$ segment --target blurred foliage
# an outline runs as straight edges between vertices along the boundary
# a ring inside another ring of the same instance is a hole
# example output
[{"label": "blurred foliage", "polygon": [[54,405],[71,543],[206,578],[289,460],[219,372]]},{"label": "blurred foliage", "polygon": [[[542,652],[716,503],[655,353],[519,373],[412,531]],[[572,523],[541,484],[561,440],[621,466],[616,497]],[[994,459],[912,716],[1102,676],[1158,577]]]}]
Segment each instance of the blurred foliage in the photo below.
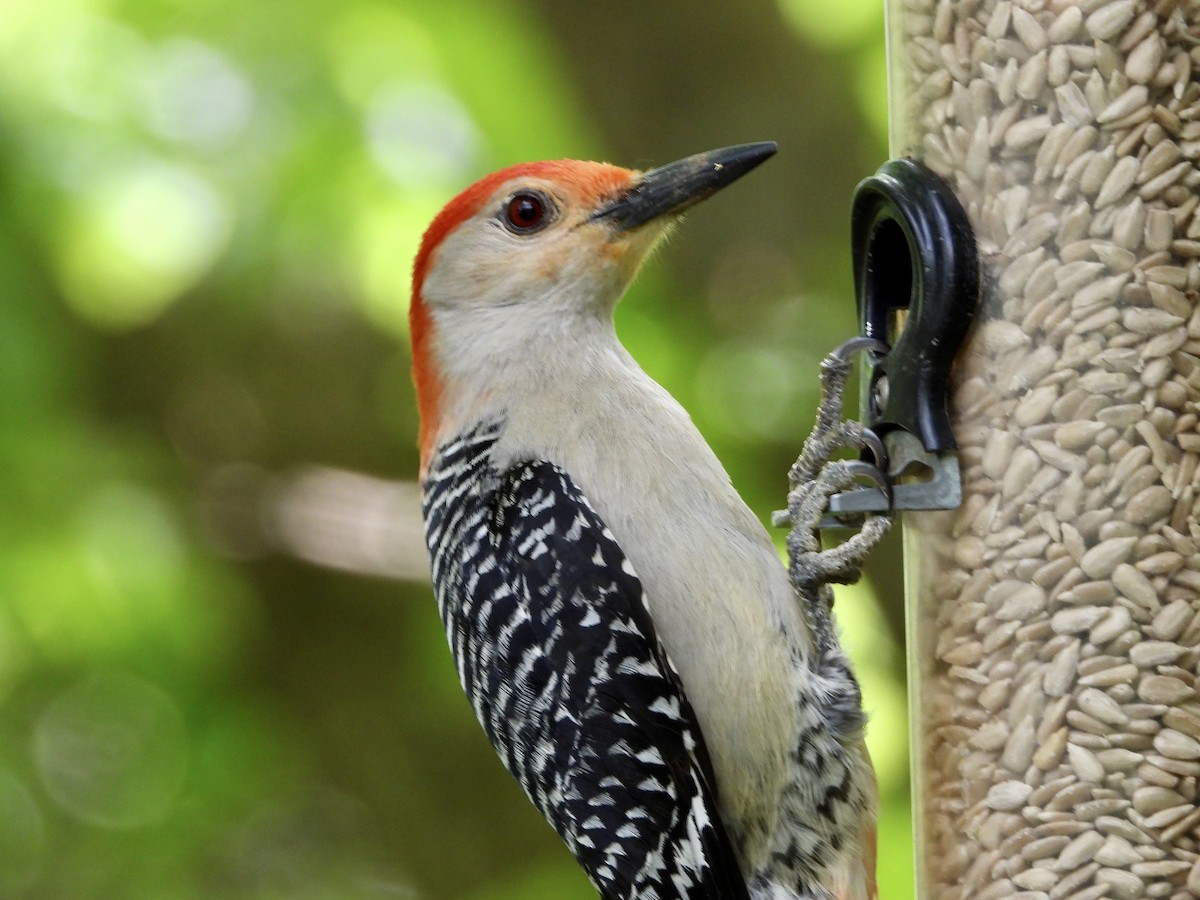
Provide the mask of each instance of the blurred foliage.
[{"label": "blurred foliage", "polygon": [[[754,0],[746,3],[564,4],[541,0],[261,0],[9,0],[0,6],[0,526],[0,893],[2,898],[412,897],[526,900],[593,897],[582,875],[494,760],[458,688],[424,573],[414,490],[416,425],[404,332],[410,262],[424,225],[450,195],[487,170],[524,159],[579,156],[644,166],[723,144],[774,137],[780,157],[696,214],[619,310],[619,328],[634,354],[691,409],[743,492],[764,518],[780,502],[784,474],[811,420],[819,356],[853,330],[846,233],[849,190],[884,158],[885,94],[880,0]],[[865,587],[843,593],[838,606],[876,718],[871,742],[882,780],[881,880],[886,898],[911,897],[896,542],[875,568],[883,604]]]}]

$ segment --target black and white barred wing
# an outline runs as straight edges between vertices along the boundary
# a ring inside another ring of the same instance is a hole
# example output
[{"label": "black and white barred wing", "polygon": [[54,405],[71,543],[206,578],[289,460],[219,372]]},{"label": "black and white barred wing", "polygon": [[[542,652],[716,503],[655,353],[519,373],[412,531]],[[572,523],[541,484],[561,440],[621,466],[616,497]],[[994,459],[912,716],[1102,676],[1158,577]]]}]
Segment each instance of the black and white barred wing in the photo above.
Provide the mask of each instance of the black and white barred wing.
[{"label": "black and white barred wing", "polygon": [[[532,461],[502,476],[480,475],[479,510],[430,516],[437,504],[427,486],[427,526],[437,568],[457,570],[435,575],[443,615],[467,694],[502,760],[567,844],[606,900],[679,900],[697,898],[740,900],[748,896],[728,839],[716,813],[711,772],[694,715],[658,642],[643,601],[641,584],[611,534],[569,477],[551,464]],[[452,538],[434,519],[457,522],[458,554],[443,542]]]}]

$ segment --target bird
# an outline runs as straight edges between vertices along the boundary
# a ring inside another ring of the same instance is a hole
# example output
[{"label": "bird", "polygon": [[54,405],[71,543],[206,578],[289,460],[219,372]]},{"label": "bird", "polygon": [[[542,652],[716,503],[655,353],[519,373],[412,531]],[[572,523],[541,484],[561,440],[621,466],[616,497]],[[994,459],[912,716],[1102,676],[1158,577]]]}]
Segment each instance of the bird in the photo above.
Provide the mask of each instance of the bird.
[{"label": "bird", "polygon": [[[859,686],[838,641],[827,580],[851,580],[877,535],[857,535],[849,550],[822,551],[809,521],[790,574],[765,527],[736,492],[727,473],[682,406],[642,370],[615,334],[613,310],[643,263],[687,211],[775,154],[774,142],[756,142],[700,153],[646,171],[570,159],[518,164],[483,177],[449,201],[428,227],[414,261],[409,323],[417,404],[423,514],[436,600],[462,687],[499,758],[571,851],[604,900],[866,900],[874,895],[875,781],[862,738],[865,720]],[[863,447],[862,431],[839,426],[827,414],[821,442],[810,445],[788,508],[802,516],[846,480],[820,475],[831,445]]]}]

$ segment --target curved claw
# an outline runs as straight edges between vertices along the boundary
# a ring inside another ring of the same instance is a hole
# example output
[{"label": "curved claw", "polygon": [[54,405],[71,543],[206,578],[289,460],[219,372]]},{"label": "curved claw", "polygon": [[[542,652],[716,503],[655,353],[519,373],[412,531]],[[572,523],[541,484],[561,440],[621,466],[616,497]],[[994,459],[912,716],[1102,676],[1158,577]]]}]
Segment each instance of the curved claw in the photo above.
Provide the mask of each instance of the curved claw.
[{"label": "curved claw", "polygon": [[855,460],[845,462],[846,470],[852,480],[867,479],[876,484],[887,499],[890,505],[892,493],[891,485],[883,470],[872,464],[861,460]]},{"label": "curved claw", "polygon": [[871,428],[863,427],[861,436],[864,447],[870,451],[875,461],[874,466],[881,472],[886,472],[889,467],[889,458],[887,450],[881,438]]},{"label": "curved claw", "polygon": [[858,352],[867,351],[882,354],[889,352],[890,348],[886,343],[875,338],[860,335],[850,338],[832,351],[830,355],[844,361],[849,359]]}]

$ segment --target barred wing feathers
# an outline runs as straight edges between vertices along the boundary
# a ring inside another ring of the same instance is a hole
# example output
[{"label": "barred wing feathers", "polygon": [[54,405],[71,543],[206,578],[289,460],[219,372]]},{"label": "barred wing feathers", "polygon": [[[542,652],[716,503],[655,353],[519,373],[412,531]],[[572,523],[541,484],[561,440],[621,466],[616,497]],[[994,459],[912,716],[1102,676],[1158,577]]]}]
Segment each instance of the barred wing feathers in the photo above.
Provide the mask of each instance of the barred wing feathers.
[{"label": "barred wing feathers", "polygon": [[464,688],[484,728],[506,766],[569,847],[606,900],[744,900],[749,897],[728,838],[716,812],[714,783],[699,728],[677,677],[655,635],[640,582],[611,533],[567,473],[545,461],[529,461],[501,474],[491,467],[489,452],[497,430],[485,428],[443,447],[427,477],[425,488],[426,527],[439,605]]}]

